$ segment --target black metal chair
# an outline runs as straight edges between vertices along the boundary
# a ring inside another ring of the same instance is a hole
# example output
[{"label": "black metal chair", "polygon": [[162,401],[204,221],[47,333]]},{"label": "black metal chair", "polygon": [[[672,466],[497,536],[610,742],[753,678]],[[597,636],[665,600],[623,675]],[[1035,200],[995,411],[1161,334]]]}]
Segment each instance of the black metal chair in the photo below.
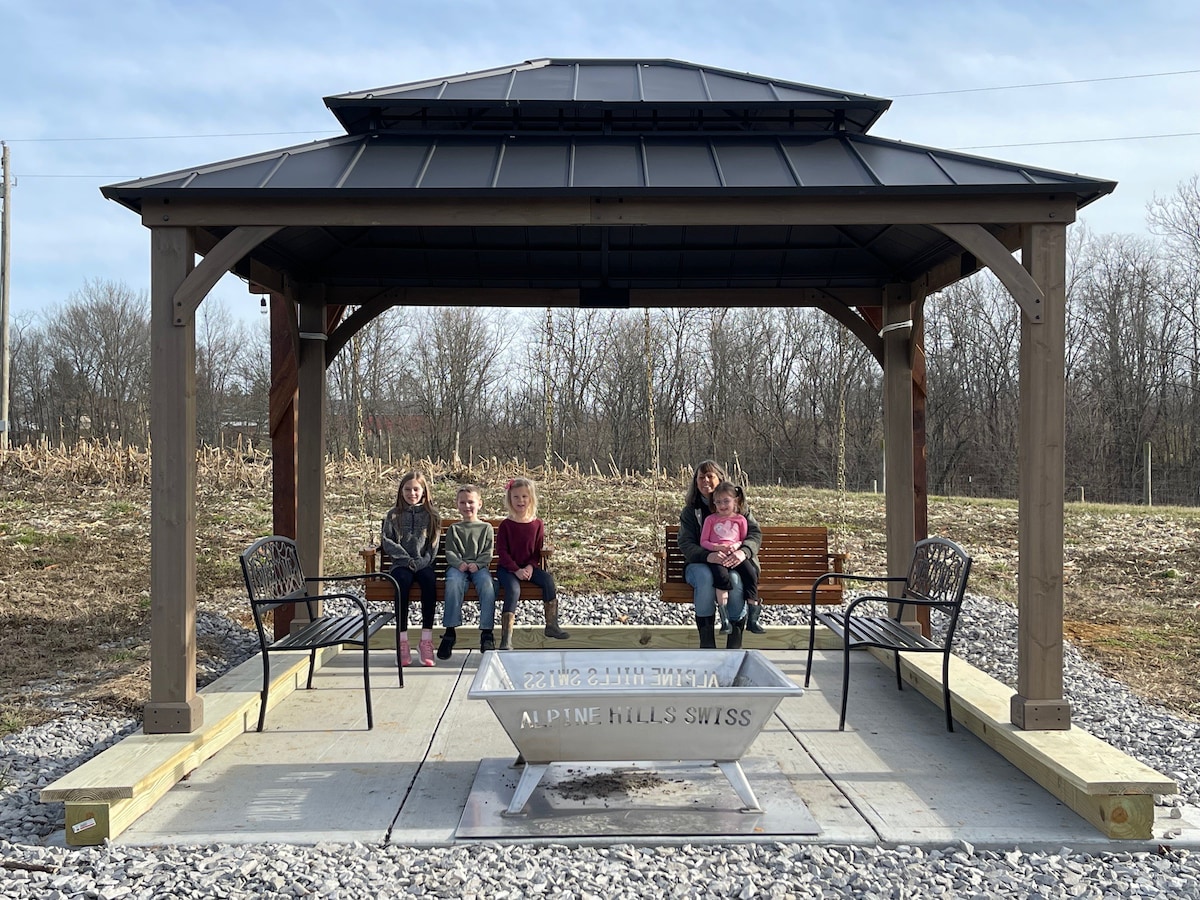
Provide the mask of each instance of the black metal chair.
[{"label": "black metal chair", "polygon": [[[954,731],[948,675],[952,643],[964,597],[972,559],[959,545],[945,538],[933,537],[916,542],[908,574],[904,576],[866,576],[829,572],[814,584],[810,612],[810,631],[805,686],[809,685],[814,650],[816,624],[820,622],[841,638],[843,646],[843,679],[839,730],[845,730],[851,650],[872,647],[893,651],[897,688],[902,690],[900,655],[905,652],[942,654],[943,699],[947,730]],[[876,595],[859,596],[840,610],[818,612],[817,589],[824,580],[833,580],[903,584],[898,596]],[[905,610],[910,607],[922,607],[938,611],[945,619],[932,637],[926,637],[903,622]],[[867,604],[888,604],[887,615],[874,615],[859,611]]]},{"label": "black metal chair", "polygon": [[[364,688],[368,728],[374,728],[370,691],[369,646],[371,637],[388,624],[399,621],[399,587],[390,574],[382,573],[313,577],[305,577],[301,569],[295,542],[289,538],[273,535],[257,540],[241,554],[241,566],[259,638],[263,663],[263,683],[257,731],[263,731],[268,703],[270,680],[270,653],[276,651],[309,650],[309,667],[306,687],[311,690],[317,651],[323,648],[345,644],[362,647]],[[392,585],[394,599],[393,610],[389,612],[370,609],[362,598],[348,593],[309,594],[307,586],[324,582],[367,581],[385,579]],[[276,608],[306,605],[309,622],[281,638],[269,640],[263,617]],[[336,600],[347,601],[357,607],[357,612],[322,616],[317,613],[319,602]],[[403,669],[397,664],[401,688],[403,684]],[[400,637],[397,633],[397,656]]]}]

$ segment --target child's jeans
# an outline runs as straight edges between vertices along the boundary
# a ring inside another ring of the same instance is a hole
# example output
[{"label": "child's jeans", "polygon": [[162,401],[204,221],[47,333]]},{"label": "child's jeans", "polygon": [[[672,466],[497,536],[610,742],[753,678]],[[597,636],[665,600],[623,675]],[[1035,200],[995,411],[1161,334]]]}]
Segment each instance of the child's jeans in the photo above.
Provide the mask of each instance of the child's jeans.
[{"label": "child's jeans", "polygon": [[479,628],[485,631],[494,628],[496,597],[495,587],[491,575],[487,568],[481,568],[473,573],[464,572],[456,568],[449,568],[446,573],[444,598],[443,623],[445,627],[459,627],[462,623],[462,606],[468,584],[474,585],[480,604]]},{"label": "child's jeans", "polygon": [[[498,579],[504,595],[502,612],[515,612],[521,593],[521,582],[512,571],[499,567],[498,572]],[[547,602],[556,601],[556,585],[552,574],[548,571],[535,567],[528,582],[541,588],[543,601]]]}]

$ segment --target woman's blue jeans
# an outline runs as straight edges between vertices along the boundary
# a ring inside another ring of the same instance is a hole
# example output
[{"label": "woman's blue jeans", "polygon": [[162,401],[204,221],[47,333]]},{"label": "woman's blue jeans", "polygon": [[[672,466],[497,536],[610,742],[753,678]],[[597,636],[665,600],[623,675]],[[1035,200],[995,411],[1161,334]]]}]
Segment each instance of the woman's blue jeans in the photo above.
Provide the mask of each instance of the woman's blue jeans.
[{"label": "woman's blue jeans", "polygon": [[486,568],[481,568],[473,573],[467,573],[455,568],[450,568],[446,572],[443,615],[443,625],[447,627],[459,627],[462,623],[462,606],[468,584],[474,585],[480,604],[479,628],[486,630],[494,628],[496,596],[495,588],[491,574]]},{"label": "woman's blue jeans", "polygon": [[[684,575],[685,581],[693,587],[693,599],[696,617],[714,617],[716,613],[716,597],[711,570],[707,563],[691,563],[685,566]],[[730,622],[741,621],[745,615],[745,605],[740,577],[735,570],[730,570],[732,587],[729,593],[726,610],[726,614]]]}]

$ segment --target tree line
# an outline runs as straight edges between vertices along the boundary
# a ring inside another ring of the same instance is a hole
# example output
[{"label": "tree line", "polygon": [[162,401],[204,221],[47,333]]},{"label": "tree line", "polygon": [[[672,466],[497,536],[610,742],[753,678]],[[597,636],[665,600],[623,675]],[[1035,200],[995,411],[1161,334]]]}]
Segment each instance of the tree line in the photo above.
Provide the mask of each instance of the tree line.
[{"label": "tree line", "polygon": [[[605,472],[679,467],[707,457],[738,463],[751,481],[836,487],[842,470],[849,490],[882,488],[882,372],[873,358],[833,320],[813,308],[519,311],[457,307],[392,309],[359,331],[328,369],[328,450],[385,457],[490,458],[577,464]],[[1082,224],[1070,228],[1067,289],[1067,498],[1144,503],[1149,480],[1154,503],[1200,505],[1200,180],[1195,176],[1146,207],[1150,236],[1091,235]],[[143,447],[148,440],[149,316],[147,296],[122,284],[93,279],[47,315],[13,321],[10,440],[69,444],[98,438]],[[985,271],[929,297],[925,305],[928,482],[931,493],[1016,496],[1020,310],[1000,284]],[[270,367],[266,322],[238,321],[219,298],[209,298],[197,313],[197,430],[202,443],[228,444],[235,434],[266,442]]]}]

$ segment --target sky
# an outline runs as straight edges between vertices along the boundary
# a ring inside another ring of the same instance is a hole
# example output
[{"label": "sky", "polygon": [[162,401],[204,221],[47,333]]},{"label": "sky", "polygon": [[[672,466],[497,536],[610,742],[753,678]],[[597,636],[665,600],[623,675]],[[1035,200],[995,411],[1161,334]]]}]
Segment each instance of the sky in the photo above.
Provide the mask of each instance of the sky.
[{"label": "sky", "polygon": [[[667,58],[894,100],[871,134],[1118,182],[1116,191],[1080,212],[1088,232],[1147,235],[1145,207],[1200,171],[1200,8],[1177,0],[1036,2],[1021,0],[816,0],[689,2],[670,0],[541,0],[412,2],[407,0],[0,0],[0,138],[10,149],[10,308],[13,321],[39,321],[93,280],[120,282],[137,292],[149,291],[149,234],[134,213],[100,195],[101,186],[343,134],[323,97],[548,58]],[[237,317],[257,316],[260,301],[229,275],[211,293]]]}]

